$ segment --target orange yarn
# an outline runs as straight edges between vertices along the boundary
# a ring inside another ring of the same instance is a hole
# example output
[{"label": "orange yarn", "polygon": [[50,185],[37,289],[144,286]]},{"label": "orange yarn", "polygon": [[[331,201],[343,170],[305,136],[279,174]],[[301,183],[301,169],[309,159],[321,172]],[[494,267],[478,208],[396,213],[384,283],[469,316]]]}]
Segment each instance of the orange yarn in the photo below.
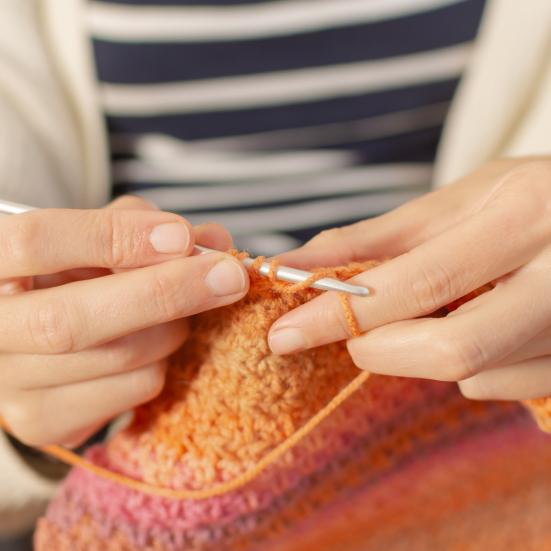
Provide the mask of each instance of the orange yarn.
[{"label": "orange yarn", "polygon": [[355,315],[352,309],[350,301],[350,295],[346,293],[342,292],[338,294],[342,307],[345,320],[350,331],[351,336],[356,337],[361,336],[361,330],[358,323]]},{"label": "orange yarn", "polygon": [[540,429],[545,432],[551,433],[551,397],[540,398],[527,400],[523,402],[531,412]]}]

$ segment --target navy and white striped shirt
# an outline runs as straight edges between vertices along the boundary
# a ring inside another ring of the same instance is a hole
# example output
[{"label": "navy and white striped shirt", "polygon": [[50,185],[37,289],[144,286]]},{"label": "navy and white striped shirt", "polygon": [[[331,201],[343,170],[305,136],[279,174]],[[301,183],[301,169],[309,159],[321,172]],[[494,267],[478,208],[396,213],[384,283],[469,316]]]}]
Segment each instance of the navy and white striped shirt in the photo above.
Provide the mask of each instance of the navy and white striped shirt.
[{"label": "navy and white striped shirt", "polygon": [[114,195],[132,191],[150,199],[164,209],[180,212],[194,223],[216,220],[230,229],[239,247],[267,255],[289,249],[327,227],[346,224],[387,211],[428,190],[435,153],[446,112],[469,56],[485,0],[95,0],[88,3],[87,26],[93,41],[102,108],[106,114],[112,149]]}]

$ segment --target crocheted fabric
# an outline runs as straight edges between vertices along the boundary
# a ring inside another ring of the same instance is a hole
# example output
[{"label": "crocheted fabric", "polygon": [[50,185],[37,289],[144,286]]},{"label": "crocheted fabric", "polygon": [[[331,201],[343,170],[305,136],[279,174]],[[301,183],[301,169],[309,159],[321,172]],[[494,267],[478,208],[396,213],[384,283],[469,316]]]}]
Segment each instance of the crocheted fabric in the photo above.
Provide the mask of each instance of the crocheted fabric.
[{"label": "crocheted fabric", "polygon": [[[330,551],[551,550],[551,439],[538,429],[525,408],[516,403],[476,402],[463,399],[455,384],[372,375],[359,388],[264,469],[256,468],[266,457],[299,431],[359,374],[341,342],[283,358],[271,355],[265,338],[271,324],[284,313],[317,295],[311,288],[288,294],[285,284],[251,274],[251,292],[237,304],[196,316],[190,340],[171,361],[166,388],[158,399],[136,410],[132,424],[106,444],[89,450],[88,459],[96,465],[159,488],[207,492],[198,498],[174,499],[131,488],[81,468],[74,468],[36,529],[35,542],[37,551],[162,551],[195,550]],[[531,404],[540,410],[542,428],[550,421],[549,400]],[[334,270],[337,277],[346,278],[367,266],[356,265]],[[241,477],[243,482],[231,487]]]}]

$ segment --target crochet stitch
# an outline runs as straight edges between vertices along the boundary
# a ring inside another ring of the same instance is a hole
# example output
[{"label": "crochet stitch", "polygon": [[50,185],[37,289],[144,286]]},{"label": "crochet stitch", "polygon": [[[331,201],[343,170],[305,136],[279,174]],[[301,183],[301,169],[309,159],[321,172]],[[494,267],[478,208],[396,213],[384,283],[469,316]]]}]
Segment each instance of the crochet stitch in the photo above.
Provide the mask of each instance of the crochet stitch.
[{"label": "crochet stitch", "polygon": [[[162,396],[136,410],[132,424],[104,445],[93,448],[87,454],[97,473],[85,466],[73,470],[36,531],[37,550],[234,550],[365,550],[494,549],[533,550],[551,549],[550,475],[551,441],[536,429],[519,404],[470,402],[461,397],[455,384],[363,374],[359,375],[342,342],[284,357],[271,356],[265,337],[271,324],[285,312],[313,298],[315,290],[291,286],[259,276],[252,271],[250,293],[237,304],[196,316],[189,342],[172,359]],[[530,403],[543,428],[549,422],[549,399]],[[345,279],[373,264],[354,265],[322,272]],[[358,331],[350,309],[345,310],[352,331]]]}]

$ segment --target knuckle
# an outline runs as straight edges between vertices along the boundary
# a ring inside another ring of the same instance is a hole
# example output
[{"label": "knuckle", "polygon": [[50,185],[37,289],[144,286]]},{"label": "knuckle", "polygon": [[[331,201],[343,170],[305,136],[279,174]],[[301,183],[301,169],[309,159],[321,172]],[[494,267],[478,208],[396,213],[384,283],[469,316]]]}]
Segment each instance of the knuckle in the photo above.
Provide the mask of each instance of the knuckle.
[{"label": "knuckle", "polygon": [[551,179],[551,161],[540,158],[534,158],[516,165],[506,171],[498,181],[495,188],[499,191],[503,191],[511,189],[518,189],[519,185],[524,187],[527,185],[538,187],[539,182],[548,184]]},{"label": "knuckle", "polygon": [[153,279],[149,292],[149,299],[158,316],[159,321],[167,321],[173,319],[178,316],[177,287],[173,279],[166,275],[158,273]]},{"label": "knuckle", "polygon": [[50,299],[41,303],[31,311],[28,320],[28,327],[30,336],[36,347],[41,351],[51,354],[64,354],[77,351],[76,344],[76,333],[75,328],[68,311],[67,305],[64,301],[59,299],[55,300]]},{"label": "knuckle", "polygon": [[[337,335],[339,339],[348,339],[352,338],[351,329],[345,317],[343,308],[338,298],[335,298],[333,303],[323,305],[311,311],[309,324],[302,326],[303,332],[308,335],[306,339],[310,345],[316,345],[333,340]],[[319,328],[325,328],[322,333]]]},{"label": "knuckle", "polygon": [[531,182],[543,182],[548,190],[548,183],[551,182],[551,161],[544,159],[533,159],[522,163],[514,172],[517,180],[522,180],[525,178],[529,178]]},{"label": "knuckle", "polygon": [[434,263],[429,266],[418,266],[412,269],[408,273],[407,278],[410,290],[410,295],[415,302],[415,306],[418,312],[422,314],[430,314],[456,298],[456,288],[453,277],[447,269],[438,263]]},{"label": "knuckle", "polygon": [[133,264],[136,244],[132,237],[131,226],[125,223],[122,219],[120,211],[114,210],[103,210],[97,213],[98,219],[94,219],[94,223],[98,223],[100,230],[100,238],[98,242],[101,249],[99,255],[105,267],[119,268],[123,268]]},{"label": "knuckle", "polygon": [[503,223],[508,227],[517,228],[526,224],[527,217],[536,220],[548,220],[551,207],[551,197],[549,191],[549,186],[551,182],[551,162],[543,159],[535,159],[525,162],[509,170],[496,184],[490,192],[490,199],[499,200],[514,201],[515,209],[509,209],[510,215]]},{"label": "knuckle", "polygon": [[475,339],[465,340],[451,339],[437,341],[437,357],[442,364],[442,372],[444,380],[453,381],[460,381],[472,377],[481,371],[487,362],[483,348],[479,346]]}]

